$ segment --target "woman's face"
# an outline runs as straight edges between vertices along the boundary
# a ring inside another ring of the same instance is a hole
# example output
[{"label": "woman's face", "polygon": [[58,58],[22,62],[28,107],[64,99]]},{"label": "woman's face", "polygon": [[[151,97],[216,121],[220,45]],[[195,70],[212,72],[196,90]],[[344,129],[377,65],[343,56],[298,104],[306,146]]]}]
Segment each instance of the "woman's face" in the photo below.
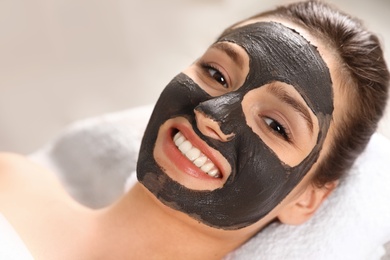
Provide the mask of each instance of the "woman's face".
[{"label": "woman's face", "polygon": [[329,128],[333,110],[333,98],[332,85],[329,69],[316,48],[297,32],[279,23],[271,22],[257,22],[236,28],[226,33],[215,43],[191,66],[172,80],[163,91],[155,107],[143,139],[137,167],[138,178],[142,184],[167,206],[185,213],[206,225],[223,229],[240,229],[261,220],[283,201],[303,179],[317,160]]}]

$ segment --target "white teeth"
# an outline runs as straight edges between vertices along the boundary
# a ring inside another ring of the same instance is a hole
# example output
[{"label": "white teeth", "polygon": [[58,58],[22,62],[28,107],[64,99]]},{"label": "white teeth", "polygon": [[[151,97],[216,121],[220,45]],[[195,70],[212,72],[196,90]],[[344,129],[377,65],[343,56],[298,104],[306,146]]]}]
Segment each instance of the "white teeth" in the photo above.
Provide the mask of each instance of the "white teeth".
[{"label": "white teeth", "polygon": [[173,139],[175,143],[178,138],[184,136],[180,133],[182,132],[179,132],[175,134],[174,138]]},{"label": "white teeth", "polygon": [[193,147],[191,143],[183,136],[181,132],[179,132],[174,136],[173,140],[175,144],[182,153],[199,168],[204,172],[213,177],[218,178],[220,177],[220,173],[217,167],[203,154],[202,154],[200,150],[195,147]]},{"label": "white teeth", "polygon": [[214,168],[209,171],[208,170],[208,175],[212,176],[213,177],[219,177],[219,170],[218,169],[214,167]]},{"label": "white teeth", "polygon": [[201,154],[200,150],[194,147],[191,148],[193,149],[191,149],[187,152],[185,153],[186,157],[192,161],[193,161],[198,158]]},{"label": "white teeth", "polygon": [[208,158],[202,154],[202,155],[198,157],[198,158],[193,161],[193,162],[197,167],[201,167],[207,160]]},{"label": "white teeth", "polygon": [[180,144],[178,148],[179,148],[180,151],[184,154],[188,152],[192,147],[192,144],[188,141],[187,140],[185,141],[181,144]]},{"label": "white teeth", "polygon": [[175,141],[173,142],[177,145],[175,146],[178,146],[183,143],[186,139],[185,138],[181,133],[182,132],[178,132],[175,136],[173,140]]},{"label": "white teeth", "polygon": [[201,168],[202,171],[206,172],[210,171],[213,167],[214,166],[213,163],[209,162],[208,162],[204,164]]}]

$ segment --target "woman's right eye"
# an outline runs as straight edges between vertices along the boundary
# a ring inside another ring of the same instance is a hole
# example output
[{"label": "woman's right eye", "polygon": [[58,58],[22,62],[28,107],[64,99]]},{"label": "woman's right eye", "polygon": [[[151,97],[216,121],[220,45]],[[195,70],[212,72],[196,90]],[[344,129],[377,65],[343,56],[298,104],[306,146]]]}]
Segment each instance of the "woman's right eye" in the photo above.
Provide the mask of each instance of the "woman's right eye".
[{"label": "woman's right eye", "polygon": [[201,66],[204,71],[205,71],[207,76],[214,80],[225,88],[227,89],[229,87],[225,76],[216,68],[212,65],[204,63],[202,63]]},{"label": "woman's right eye", "polygon": [[284,126],[277,121],[269,117],[265,117],[264,115],[263,119],[264,121],[271,130],[273,132],[279,135],[284,139],[289,142],[291,139],[290,140],[290,135],[289,133]]}]

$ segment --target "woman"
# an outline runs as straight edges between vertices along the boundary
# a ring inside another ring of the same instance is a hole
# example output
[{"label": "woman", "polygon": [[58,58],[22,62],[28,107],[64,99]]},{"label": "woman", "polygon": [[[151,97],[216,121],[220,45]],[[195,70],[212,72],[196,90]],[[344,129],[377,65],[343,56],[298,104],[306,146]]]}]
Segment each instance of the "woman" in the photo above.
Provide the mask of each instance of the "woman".
[{"label": "woman", "polygon": [[73,201],[65,192],[53,174],[16,155],[4,154],[0,156],[0,210],[21,237],[33,256],[38,259],[163,259],[168,258],[219,259],[244,243],[272,221],[295,225],[302,223],[309,219],[336,186],[338,180],[350,167],[357,156],[365,147],[383,113],[387,98],[389,75],[377,38],[362,28],[360,23],[321,3],[311,1],[291,5],[258,15],[236,24],[226,30],[202,57],[172,80],[161,94],[144,135],[137,167],[139,183],[113,205],[102,210],[90,210]]}]

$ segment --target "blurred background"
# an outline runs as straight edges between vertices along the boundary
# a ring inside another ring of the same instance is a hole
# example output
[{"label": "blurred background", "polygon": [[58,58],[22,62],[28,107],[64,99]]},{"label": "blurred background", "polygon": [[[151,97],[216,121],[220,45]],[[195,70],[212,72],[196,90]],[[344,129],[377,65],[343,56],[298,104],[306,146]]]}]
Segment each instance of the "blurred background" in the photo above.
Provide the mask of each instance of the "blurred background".
[{"label": "blurred background", "polygon": [[[17,152],[27,154],[33,152],[54,137],[67,125],[76,120],[155,102],[162,88],[178,73],[198,57],[224,28],[239,20],[288,1],[277,0],[145,0],[139,1],[121,0],[3,0],[0,3],[0,150]],[[367,27],[379,34],[383,42],[387,59],[390,61],[389,0],[345,0],[341,1],[330,1],[348,12],[365,20]],[[390,116],[388,111],[385,121],[381,123],[380,131],[390,137]]]}]

